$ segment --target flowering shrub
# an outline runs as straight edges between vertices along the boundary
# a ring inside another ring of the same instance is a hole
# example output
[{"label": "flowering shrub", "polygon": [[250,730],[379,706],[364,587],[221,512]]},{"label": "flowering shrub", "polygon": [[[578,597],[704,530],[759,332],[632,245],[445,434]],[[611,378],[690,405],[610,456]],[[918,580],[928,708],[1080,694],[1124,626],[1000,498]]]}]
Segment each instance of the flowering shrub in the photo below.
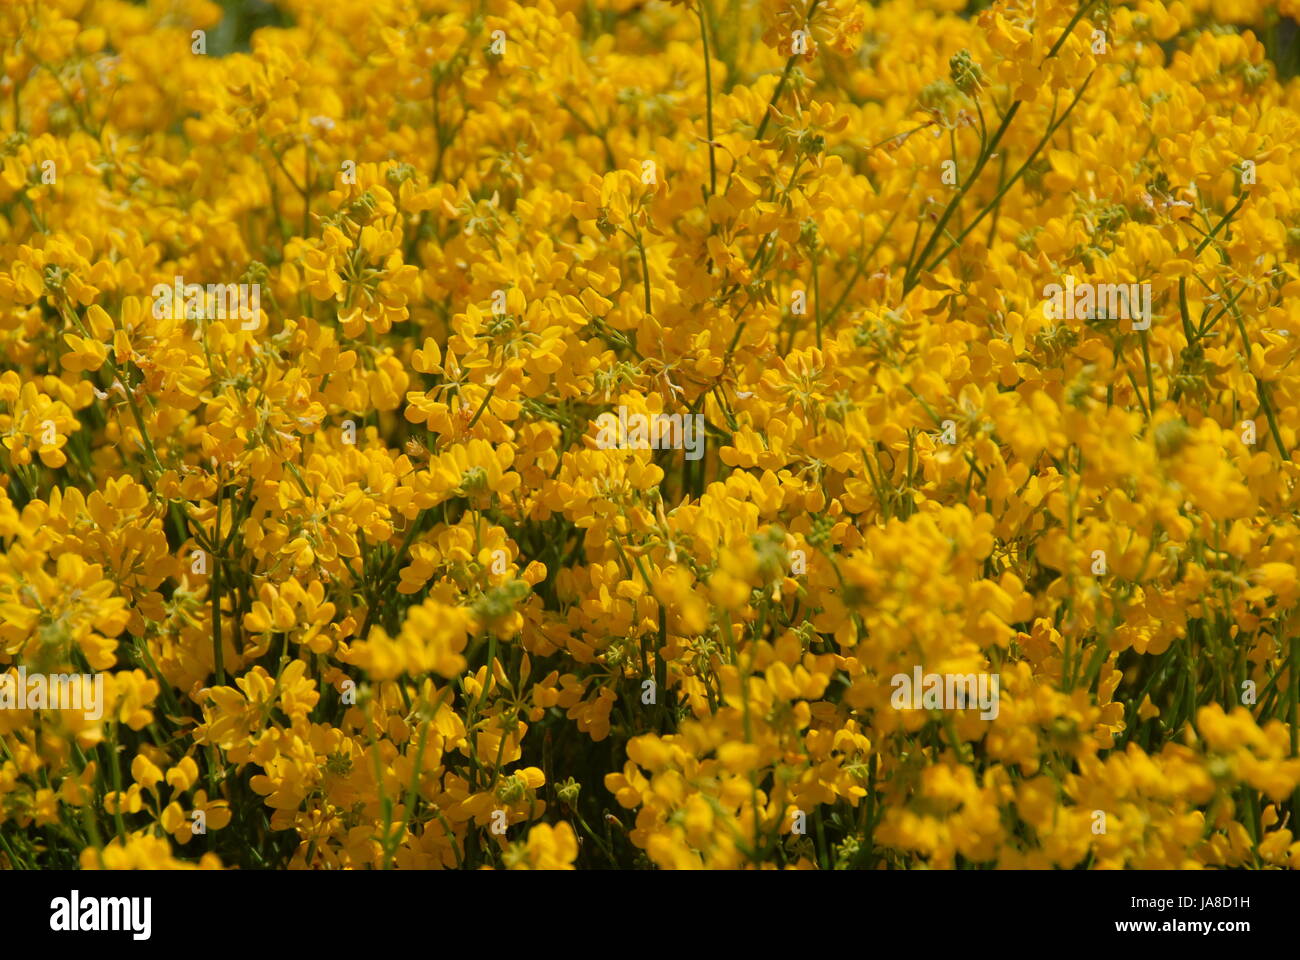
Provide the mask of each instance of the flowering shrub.
[{"label": "flowering shrub", "polygon": [[961,0],[767,0],[316,3],[284,0],[259,12],[197,0],[11,0],[0,9],[0,467],[0,867],[511,868],[1297,867],[1300,506],[1300,269],[1300,94],[1282,39],[1295,2],[1008,0],[966,11]]}]

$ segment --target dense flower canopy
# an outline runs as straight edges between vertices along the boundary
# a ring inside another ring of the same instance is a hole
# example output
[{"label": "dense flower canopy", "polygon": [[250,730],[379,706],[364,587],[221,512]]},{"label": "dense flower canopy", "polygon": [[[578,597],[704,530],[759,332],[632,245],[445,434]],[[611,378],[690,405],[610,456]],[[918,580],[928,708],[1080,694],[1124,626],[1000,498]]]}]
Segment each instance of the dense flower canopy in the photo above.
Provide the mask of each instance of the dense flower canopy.
[{"label": "dense flower canopy", "polygon": [[[1086,0],[718,0],[390,0],[213,4],[204,0],[3,0],[0,40],[0,672],[102,678],[101,710],[78,712],[0,696],[0,867],[588,868],[1096,868],[1297,867],[1300,506],[1300,81],[1294,77],[1294,0],[1138,0],[1125,6]],[[898,707],[898,676],[993,677],[996,709]],[[603,442],[600,416],[668,426],[670,443]]]}]

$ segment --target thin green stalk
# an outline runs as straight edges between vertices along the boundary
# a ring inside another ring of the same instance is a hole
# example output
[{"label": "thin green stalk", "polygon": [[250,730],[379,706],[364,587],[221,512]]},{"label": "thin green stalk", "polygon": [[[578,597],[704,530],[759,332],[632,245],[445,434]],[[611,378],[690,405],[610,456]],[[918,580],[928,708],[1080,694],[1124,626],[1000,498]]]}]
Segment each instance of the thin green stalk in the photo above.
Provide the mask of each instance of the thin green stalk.
[{"label": "thin green stalk", "polygon": [[710,184],[710,197],[717,193],[716,185],[717,173],[716,167],[712,87],[710,46],[708,29],[703,7],[704,0],[698,0],[696,10],[699,18],[705,71],[706,105],[706,128],[709,144]]},{"label": "thin green stalk", "polygon": [[[975,178],[982,169],[987,156],[980,162],[949,206],[914,267],[905,275],[904,292],[910,291],[918,282],[921,273],[934,270],[989,213],[998,209],[1004,196],[1022,177],[1057,130],[1077,105],[1094,75],[1090,73],[1076,93],[1072,101],[1060,118],[1053,123],[1026,160],[972,221],[962,229],[943,251],[931,260],[928,266],[924,266],[929,251],[958,202],[973,183]],[[995,149],[1011,116],[1021,102],[1017,101],[1012,105],[989,146],[990,151]]]},{"label": "thin green stalk", "polygon": [[1139,331],[1141,347],[1146,376],[1148,403],[1148,408],[1153,414],[1156,408],[1153,385],[1153,378],[1148,343],[1148,331],[1144,329]]},{"label": "thin green stalk", "polygon": [[820,290],[817,248],[814,242],[810,255],[812,271],[816,341],[817,348],[822,349],[822,320]]},{"label": "thin green stalk", "polygon": [[[779,101],[795,64],[803,54],[792,54],[787,61],[777,86],[774,91],[763,117],[756,131],[753,139],[762,140],[774,107]],[[808,11],[805,25],[810,24],[821,0],[814,0]]]},{"label": "thin green stalk", "polygon": [[644,292],[644,303],[645,314],[648,319],[652,315],[651,282],[647,257],[643,240],[639,231],[635,238],[642,269]]}]

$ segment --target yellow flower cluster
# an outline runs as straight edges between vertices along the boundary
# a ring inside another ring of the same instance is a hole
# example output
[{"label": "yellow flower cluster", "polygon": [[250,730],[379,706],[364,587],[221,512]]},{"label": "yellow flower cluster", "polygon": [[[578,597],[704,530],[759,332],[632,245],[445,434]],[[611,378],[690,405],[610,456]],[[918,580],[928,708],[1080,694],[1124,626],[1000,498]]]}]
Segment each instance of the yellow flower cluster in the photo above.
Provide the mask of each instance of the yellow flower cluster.
[{"label": "yellow flower cluster", "polygon": [[1300,93],[1276,25],[1298,8],[1246,0],[994,0],[678,0],[392,0],[217,5],[206,0],[7,0],[0,26],[0,868],[1147,868],[1300,867],[1300,645],[1300,365]]}]

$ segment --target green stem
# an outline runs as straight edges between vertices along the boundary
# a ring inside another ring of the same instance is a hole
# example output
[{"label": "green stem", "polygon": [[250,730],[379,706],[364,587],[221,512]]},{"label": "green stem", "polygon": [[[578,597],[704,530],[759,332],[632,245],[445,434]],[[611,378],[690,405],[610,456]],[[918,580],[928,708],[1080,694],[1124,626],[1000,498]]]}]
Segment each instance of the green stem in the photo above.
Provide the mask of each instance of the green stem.
[{"label": "green stem", "polygon": [[[754,135],[754,140],[762,140],[772,113],[772,110],[779,101],[795,64],[803,54],[792,54],[786,62],[783,72],[766,109],[763,117]],[[805,22],[805,26],[810,23],[821,0],[814,0],[809,9]]]},{"label": "green stem", "polygon": [[717,189],[716,184],[717,174],[716,167],[711,69],[711,59],[708,29],[703,7],[704,0],[698,0],[696,9],[699,18],[704,60],[706,97],[706,127],[709,144],[710,186],[709,196],[713,196]]}]

